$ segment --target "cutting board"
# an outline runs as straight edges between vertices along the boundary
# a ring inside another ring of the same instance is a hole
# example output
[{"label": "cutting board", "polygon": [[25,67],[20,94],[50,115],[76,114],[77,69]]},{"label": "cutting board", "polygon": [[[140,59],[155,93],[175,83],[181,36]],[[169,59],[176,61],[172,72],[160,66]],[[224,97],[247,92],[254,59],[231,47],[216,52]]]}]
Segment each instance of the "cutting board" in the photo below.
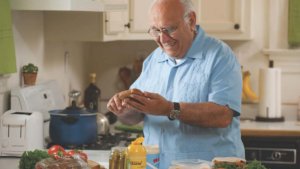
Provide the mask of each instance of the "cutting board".
[{"label": "cutting board", "polygon": [[90,160],[88,160],[88,166],[92,169],[106,169],[98,163],[94,161]]}]

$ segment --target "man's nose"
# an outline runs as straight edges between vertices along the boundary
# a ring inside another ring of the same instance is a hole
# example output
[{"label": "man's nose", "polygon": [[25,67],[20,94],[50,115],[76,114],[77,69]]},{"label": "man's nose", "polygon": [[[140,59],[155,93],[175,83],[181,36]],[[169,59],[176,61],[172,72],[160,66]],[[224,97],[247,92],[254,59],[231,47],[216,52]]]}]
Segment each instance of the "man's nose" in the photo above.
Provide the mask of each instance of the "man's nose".
[{"label": "man's nose", "polygon": [[172,39],[168,33],[163,31],[161,31],[159,36],[161,41],[161,42],[165,42],[170,40],[171,39]]}]

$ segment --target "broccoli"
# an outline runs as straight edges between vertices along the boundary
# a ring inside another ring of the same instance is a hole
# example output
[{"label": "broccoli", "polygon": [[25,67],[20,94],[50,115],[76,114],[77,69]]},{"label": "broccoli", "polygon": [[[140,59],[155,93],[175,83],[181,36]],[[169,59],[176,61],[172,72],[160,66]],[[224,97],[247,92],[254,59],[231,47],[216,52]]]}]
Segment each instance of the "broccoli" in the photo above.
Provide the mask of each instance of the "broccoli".
[{"label": "broccoli", "polygon": [[37,149],[33,151],[27,151],[23,152],[23,153],[19,162],[19,169],[33,169],[35,168],[35,164],[41,160],[46,158],[50,157],[47,152],[42,150],[37,150]]}]

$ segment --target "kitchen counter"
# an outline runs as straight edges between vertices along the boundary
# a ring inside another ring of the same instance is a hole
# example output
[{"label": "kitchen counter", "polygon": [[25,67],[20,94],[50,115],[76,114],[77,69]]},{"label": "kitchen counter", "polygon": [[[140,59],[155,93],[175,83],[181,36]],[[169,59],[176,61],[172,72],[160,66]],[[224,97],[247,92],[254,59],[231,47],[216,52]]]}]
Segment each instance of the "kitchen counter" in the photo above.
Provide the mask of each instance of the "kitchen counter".
[{"label": "kitchen counter", "polygon": [[263,137],[270,136],[280,136],[284,137],[284,136],[288,137],[291,136],[300,137],[300,122],[296,121],[273,122],[261,122],[245,120],[242,120],[240,125],[241,131],[242,136],[265,136]]},{"label": "kitchen counter", "polygon": [[[241,123],[240,128],[241,126],[241,132],[242,136],[258,136],[256,137],[262,136],[266,137],[267,136],[278,136],[285,137],[283,136],[289,137],[291,136],[300,137],[300,122],[295,121],[273,122],[261,122],[245,120],[242,120]],[[97,162],[103,166],[107,168],[109,167],[108,164],[109,159],[110,151],[96,150],[85,150],[85,151],[88,155],[89,159]],[[18,166],[20,158],[14,157],[0,157],[0,168],[5,167],[3,168],[12,169],[18,169]]]},{"label": "kitchen counter", "polygon": [[[89,159],[99,163],[101,165],[108,169],[109,165],[109,159],[110,151],[96,150],[86,150],[83,152],[87,153]],[[13,169],[18,169],[18,166],[20,158],[16,157],[0,157],[0,168]]]}]

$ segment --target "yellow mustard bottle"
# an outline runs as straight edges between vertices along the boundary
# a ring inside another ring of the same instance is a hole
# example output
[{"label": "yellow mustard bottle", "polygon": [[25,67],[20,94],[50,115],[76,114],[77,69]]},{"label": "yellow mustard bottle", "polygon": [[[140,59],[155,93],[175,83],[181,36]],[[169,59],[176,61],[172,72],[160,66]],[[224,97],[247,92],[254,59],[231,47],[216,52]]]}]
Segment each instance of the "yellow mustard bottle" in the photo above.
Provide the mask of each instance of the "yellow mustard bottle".
[{"label": "yellow mustard bottle", "polygon": [[128,160],[129,164],[128,168],[131,169],[146,169],[146,157],[147,153],[145,148],[142,144],[144,140],[144,138],[143,137],[139,137],[130,144],[127,149]]}]

